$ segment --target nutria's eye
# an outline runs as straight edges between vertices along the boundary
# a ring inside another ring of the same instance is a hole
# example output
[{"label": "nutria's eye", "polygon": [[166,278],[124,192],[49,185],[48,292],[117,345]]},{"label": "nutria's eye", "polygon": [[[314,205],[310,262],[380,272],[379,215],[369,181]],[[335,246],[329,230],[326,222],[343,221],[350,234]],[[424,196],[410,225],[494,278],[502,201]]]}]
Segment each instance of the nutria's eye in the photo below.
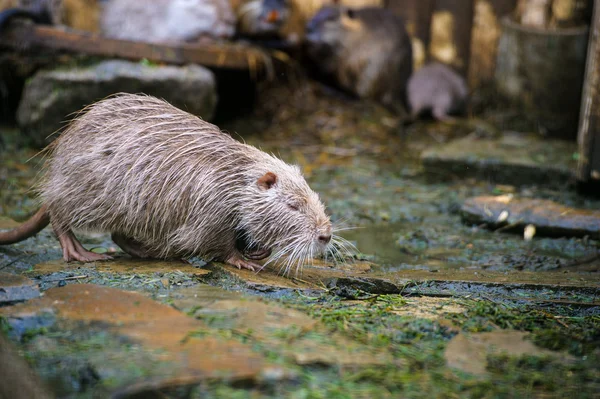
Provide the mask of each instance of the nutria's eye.
[{"label": "nutria's eye", "polygon": [[353,9],[347,9],[346,14],[348,18],[353,19],[355,18],[355,13]]}]

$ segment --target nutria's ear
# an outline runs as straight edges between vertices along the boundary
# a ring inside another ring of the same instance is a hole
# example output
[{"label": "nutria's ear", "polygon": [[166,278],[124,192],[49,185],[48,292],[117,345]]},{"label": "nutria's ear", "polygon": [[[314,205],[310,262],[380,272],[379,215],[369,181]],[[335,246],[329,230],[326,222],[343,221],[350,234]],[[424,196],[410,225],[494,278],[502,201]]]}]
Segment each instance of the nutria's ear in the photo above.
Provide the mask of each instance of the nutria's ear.
[{"label": "nutria's ear", "polygon": [[271,172],[267,172],[266,174],[261,177],[257,180],[257,184],[261,190],[267,190],[271,188],[276,183],[277,179],[277,175]]}]

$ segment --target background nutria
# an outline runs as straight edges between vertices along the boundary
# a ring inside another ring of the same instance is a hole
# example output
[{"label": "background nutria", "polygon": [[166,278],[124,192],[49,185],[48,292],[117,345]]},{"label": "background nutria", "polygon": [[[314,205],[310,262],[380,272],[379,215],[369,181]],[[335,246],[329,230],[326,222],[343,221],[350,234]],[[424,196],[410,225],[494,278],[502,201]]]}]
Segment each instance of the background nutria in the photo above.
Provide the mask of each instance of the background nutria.
[{"label": "background nutria", "polygon": [[333,77],[341,87],[353,93],[359,97],[377,100],[389,108],[399,111],[406,108],[406,85],[412,70],[412,51],[411,42],[405,28],[403,20],[385,9],[372,7],[356,9],[341,7],[324,7],[307,25],[307,53],[319,70]]},{"label": "background nutria", "polygon": [[229,0],[155,0],[151,1],[127,0],[109,0],[104,6],[101,17],[101,31],[104,36],[113,38],[136,41],[155,42],[172,42],[191,41],[202,37],[219,38],[231,38],[235,32],[235,18]]},{"label": "background nutria", "polygon": [[240,36],[255,38],[277,38],[281,28],[288,19],[290,12],[290,0],[231,0],[231,1],[237,21],[237,32]]},{"label": "background nutria", "polygon": [[[249,145],[240,143],[214,126],[159,99],[141,95],[121,94],[90,106],[83,115],[76,118],[48,148],[50,156],[45,165],[45,177],[38,188],[43,205],[37,214],[20,228],[0,234],[0,244],[12,243],[34,234],[46,225],[49,218],[62,246],[65,260],[94,261],[107,257],[86,251],[72,234],[74,229],[112,232],[115,243],[134,256],[165,258],[198,255],[251,269],[257,265],[242,258],[244,252],[252,259],[264,258],[277,249],[271,260],[290,255],[286,264],[286,271],[318,253],[337,251],[337,244],[344,247],[344,239],[332,235],[332,226],[318,195],[309,188],[298,167],[290,165]],[[235,247],[240,239],[247,245],[243,252]]]},{"label": "background nutria", "polygon": [[298,44],[304,41],[306,24],[322,8],[326,6],[339,5],[355,8],[366,7],[383,7],[384,0],[290,0],[290,13],[285,24],[282,27],[280,31],[280,37],[290,44]]},{"label": "background nutria", "polygon": [[0,30],[12,17],[22,17],[30,19],[37,23],[67,26],[74,29],[93,32],[98,32],[99,18],[102,4],[108,0],[0,0]]},{"label": "background nutria", "polygon": [[32,20],[36,23],[43,24],[58,24],[62,23],[63,7],[63,2],[60,0],[0,0],[0,29],[4,28],[11,19],[16,18],[24,18]]},{"label": "background nutria", "polygon": [[438,62],[433,62],[421,68],[414,73],[409,80],[408,85],[408,98],[411,110],[412,117],[416,118],[424,112],[430,112],[433,117],[438,120],[443,120],[448,119],[449,115],[464,114],[468,98],[468,89],[464,78],[448,66]]}]

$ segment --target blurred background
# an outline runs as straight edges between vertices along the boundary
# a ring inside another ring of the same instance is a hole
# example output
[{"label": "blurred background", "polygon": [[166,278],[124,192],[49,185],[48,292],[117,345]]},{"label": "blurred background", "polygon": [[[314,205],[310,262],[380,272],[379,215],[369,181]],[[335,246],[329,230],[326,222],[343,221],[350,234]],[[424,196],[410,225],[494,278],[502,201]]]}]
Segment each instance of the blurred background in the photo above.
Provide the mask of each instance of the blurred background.
[{"label": "blurred background", "polygon": [[[95,265],[63,263],[59,245],[48,228],[33,239],[0,248],[0,292],[13,293],[0,296],[0,326],[36,373],[13,372],[14,354],[0,356],[0,370],[26,376],[0,388],[13,388],[45,384],[58,397],[389,397],[595,397],[600,388],[600,199],[600,1],[579,0],[0,0],[0,228],[7,229],[28,218],[39,206],[32,187],[45,161],[39,153],[82,108],[117,92],[144,93],[161,98],[220,127],[235,137],[301,166],[309,184],[320,195],[334,224],[349,227],[341,233],[359,249],[338,263],[316,258],[298,277],[282,277],[274,265],[257,274],[216,263],[137,262],[120,253],[107,234],[81,234],[82,242],[96,253],[117,253],[116,260]],[[21,397],[44,397],[24,390]]]}]

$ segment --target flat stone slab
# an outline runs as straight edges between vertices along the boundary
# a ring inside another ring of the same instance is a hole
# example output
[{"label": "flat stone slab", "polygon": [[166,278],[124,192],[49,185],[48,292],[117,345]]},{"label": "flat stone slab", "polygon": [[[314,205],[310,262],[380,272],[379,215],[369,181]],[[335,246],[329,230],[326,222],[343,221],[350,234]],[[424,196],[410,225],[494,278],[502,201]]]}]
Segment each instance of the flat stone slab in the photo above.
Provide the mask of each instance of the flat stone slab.
[{"label": "flat stone slab", "polygon": [[[491,296],[501,301],[538,304],[583,307],[600,307],[600,274],[591,272],[574,272],[570,270],[535,272],[517,270],[513,271],[496,271],[464,268],[458,269],[422,270],[374,271],[353,273],[348,271],[307,267],[297,277],[289,278],[278,276],[269,270],[256,273],[226,266],[220,269],[239,280],[232,285],[236,289],[245,288],[266,293],[270,295],[284,295],[299,291],[309,296],[317,292],[327,291],[348,299],[364,299],[373,295],[398,294],[408,297],[475,298],[487,298]],[[217,271],[213,276],[221,276]]]},{"label": "flat stone slab", "polygon": [[543,185],[555,187],[562,187],[574,181],[577,164],[573,156],[577,151],[577,143],[571,142],[544,139],[536,135],[511,132],[505,132],[496,138],[479,138],[472,135],[452,141],[450,143],[429,149],[422,153],[421,160],[428,175],[440,177],[474,177],[498,183],[517,185]]},{"label": "flat stone slab", "polygon": [[[94,268],[97,272],[128,274],[149,274],[179,271],[186,274],[197,276],[207,275],[210,271],[182,261],[168,261],[158,260],[138,259],[127,257],[119,257],[112,260],[97,262],[93,262]],[[36,264],[28,274],[35,275],[46,275],[58,272],[65,272],[76,271],[80,265],[76,263],[68,263],[61,259],[58,259],[50,261]]]},{"label": "flat stone slab", "polygon": [[13,274],[0,272],[0,304],[24,301],[39,297],[40,295],[38,286],[34,281],[22,276]]},{"label": "flat stone slab", "polygon": [[550,200],[538,199],[520,199],[506,196],[485,196],[470,198],[465,201],[461,208],[461,213],[464,220],[470,223],[480,224],[484,223],[496,228],[506,226],[521,230],[528,225],[533,225],[537,234],[556,236],[572,236],[579,237],[588,236],[594,239],[600,239],[600,210],[582,209],[573,208],[559,204]]},{"label": "flat stone slab", "polygon": [[248,288],[260,291],[264,290],[268,291],[282,289],[298,289],[307,290],[314,289],[321,290],[325,288],[324,282],[332,278],[348,276],[361,276],[371,271],[372,263],[360,261],[337,265],[321,261],[315,259],[313,265],[307,265],[296,273],[294,272],[284,276],[276,265],[269,265],[259,272],[252,271],[245,269],[241,269],[225,264],[219,264],[219,268],[241,280],[245,283]]},{"label": "flat stone slab", "polygon": [[488,358],[490,354],[514,356],[516,357],[523,356],[554,357],[566,362],[571,362],[575,360],[573,356],[563,352],[557,352],[540,348],[526,338],[530,333],[520,331],[508,330],[497,331],[468,334],[462,333],[455,336],[448,344],[445,351],[445,356],[448,366],[478,376],[485,376],[488,374],[487,370]]},{"label": "flat stone slab", "polygon": [[143,93],[165,99],[172,104],[206,120],[212,119],[217,104],[216,83],[213,73],[200,65],[174,66],[161,66],[118,60],[107,60],[95,64],[70,67],[62,66],[58,68],[38,71],[26,84],[17,114],[17,120],[24,133],[37,145],[47,143],[45,138],[63,126],[63,122],[72,118],[71,114],[80,110],[84,107],[108,96],[119,92],[134,93]]},{"label": "flat stone slab", "polygon": [[236,340],[225,339],[214,334],[201,334],[210,329],[203,321],[192,318],[170,306],[161,304],[138,293],[88,284],[74,284],[47,290],[44,297],[11,307],[0,308],[0,315],[6,317],[8,322],[23,315],[52,309],[59,321],[70,322],[85,326],[100,326],[108,332],[136,343],[146,351],[159,351],[161,361],[172,363],[172,369],[168,375],[156,375],[148,381],[137,381],[135,375],[131,376],[128,384],[123,390],[129,392],[142,392],[153,387],[187,385],[210,379],[225,379],[229,381],[253,381],[265,374],[286,377],[286,372],[279,367],[270,365],[262,355]]},{"label": "flat stone slab", "polygon": [[173,305],[183,311],[209,323],[211,327],[227,332],[233,331],[245,337],[250,342],[262,345],[292,360],[298,365],[332,365],[350,367],[391,364],[395,361],[388,353],[368,348],[338,332],[332,332],[319,321],[300,311],[273,303],[269,303],[206,285],[198,285],[173,292],[171,296]]}]

